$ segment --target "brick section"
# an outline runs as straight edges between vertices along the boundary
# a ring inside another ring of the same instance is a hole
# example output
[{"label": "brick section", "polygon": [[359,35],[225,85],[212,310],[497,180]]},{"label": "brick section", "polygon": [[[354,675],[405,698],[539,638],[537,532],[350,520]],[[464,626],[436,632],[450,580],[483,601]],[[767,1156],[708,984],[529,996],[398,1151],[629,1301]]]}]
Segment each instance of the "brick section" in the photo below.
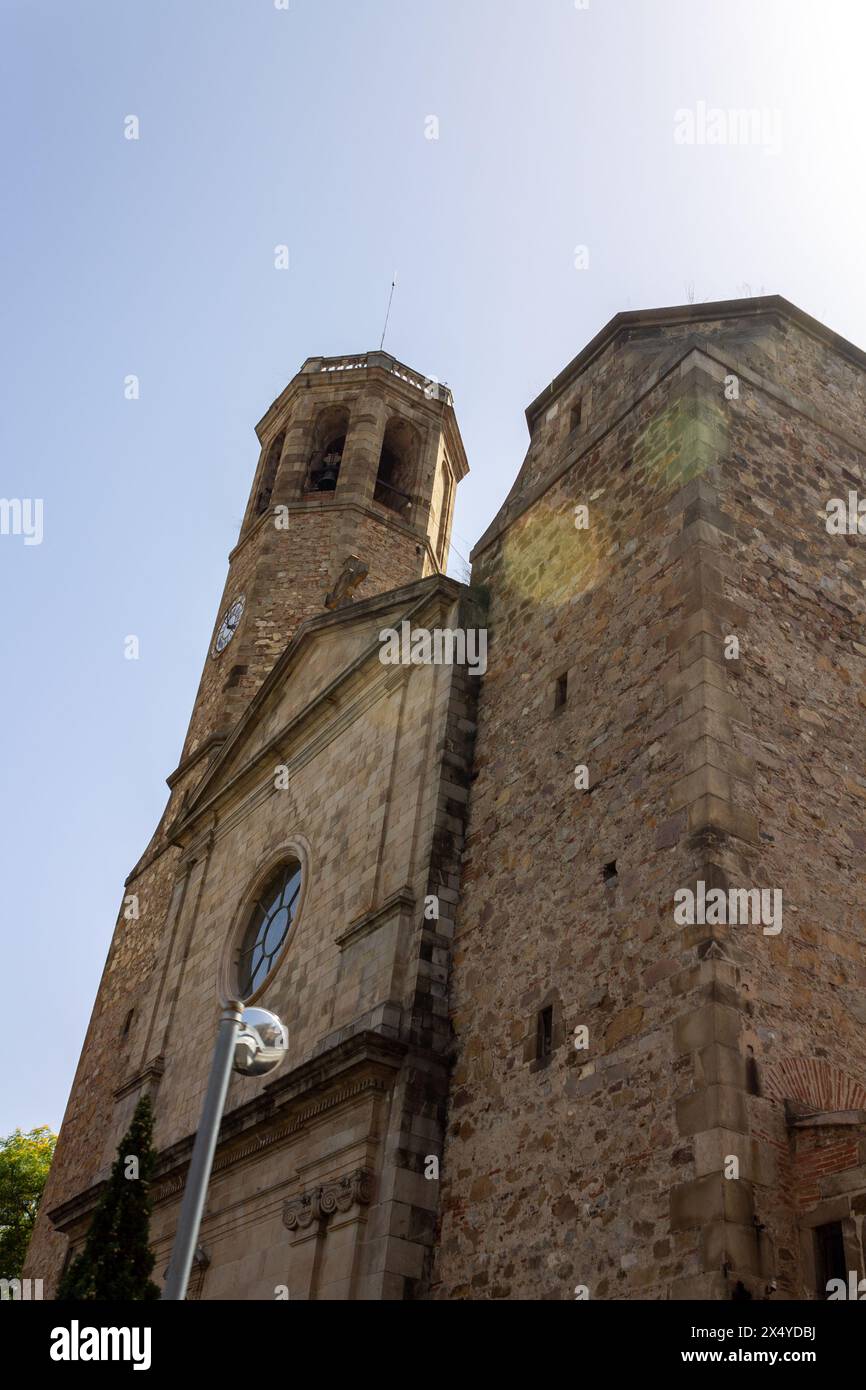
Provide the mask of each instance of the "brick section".
[{"label": "brick section", "polygon": [[866,1085],[831,1067],[827,1062],[814,1057],[795,1057],[762,1068],[761,1085],[763,1095],[782,1101],[788,1099],[803,1102],[816,1111],[843,1111],[866,1110]]},{"label": "brick section", "polygon": [[824,1196],[821,1180],[833,1174],[839,1174],[859,1164],[860,1146],[857,1135],[840,1137],[837,1133],[819,1133],[803,1135],[798,1144],[794,1165],[797,1205],[802,1210],[809,1210]]}]

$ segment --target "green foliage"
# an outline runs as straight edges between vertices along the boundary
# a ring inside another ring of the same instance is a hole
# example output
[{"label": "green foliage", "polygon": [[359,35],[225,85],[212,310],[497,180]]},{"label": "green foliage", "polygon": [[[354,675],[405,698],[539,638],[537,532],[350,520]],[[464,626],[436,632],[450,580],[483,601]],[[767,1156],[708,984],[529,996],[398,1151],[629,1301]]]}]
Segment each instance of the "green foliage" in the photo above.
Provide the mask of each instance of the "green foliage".
[{"label": "green foliage", "polygon": [[[149,1248],[150,1197],[149,1187],[156,1156],[152,1146],[153,1116],[149,1097],[143,1096],[138,1103],[129,1129],[118,1149],[107,1185],[99,1201],[83,1251],[72,1261],[61,1282],[56,1298],[61,1301],[151,1301],[159,1298],[159,1289],[150,1279],[155,1259]],[[137,1167],[137,1176],[126,1175]]]},{"label": "green foliage", "polygon": [[17,1130],[6,1138],[0,1138],[0,1278],[20,1278],[39,1203],[49,1171],[57,1136],[47,1127],[42,1126],[27,1133]]}]

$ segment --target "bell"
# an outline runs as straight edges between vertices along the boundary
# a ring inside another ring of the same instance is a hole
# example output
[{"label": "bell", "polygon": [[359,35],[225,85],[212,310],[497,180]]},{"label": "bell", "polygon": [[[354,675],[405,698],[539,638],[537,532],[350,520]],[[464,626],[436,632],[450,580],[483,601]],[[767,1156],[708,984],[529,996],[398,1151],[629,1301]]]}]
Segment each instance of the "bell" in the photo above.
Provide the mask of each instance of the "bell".
[{"label": "bell", "polygon": [[336,489],[341,458],[337,455],[327,455],[323,461],[322,469],[318,477],[317,487],[318,491],[332,492]]}]

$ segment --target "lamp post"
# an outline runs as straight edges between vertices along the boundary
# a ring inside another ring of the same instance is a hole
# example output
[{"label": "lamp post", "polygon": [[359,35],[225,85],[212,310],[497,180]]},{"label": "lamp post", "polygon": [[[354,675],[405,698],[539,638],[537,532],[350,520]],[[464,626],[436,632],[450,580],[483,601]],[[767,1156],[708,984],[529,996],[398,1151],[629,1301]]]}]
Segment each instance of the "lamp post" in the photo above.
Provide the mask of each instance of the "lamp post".
[{"label": "lamp post", "polygon": [[199,1232],[223,1112],[232,1069],[242,1075],[259,1077],[269,1073],[283,1061],[288,1045],[287,1031],[278,1017],[264,1010],[256,1008],[243,1009],[237,1001],[232,1001],[223,1008],[202,1113],[194,1144],[171,1257],[161,1301],[184,1301]]}]

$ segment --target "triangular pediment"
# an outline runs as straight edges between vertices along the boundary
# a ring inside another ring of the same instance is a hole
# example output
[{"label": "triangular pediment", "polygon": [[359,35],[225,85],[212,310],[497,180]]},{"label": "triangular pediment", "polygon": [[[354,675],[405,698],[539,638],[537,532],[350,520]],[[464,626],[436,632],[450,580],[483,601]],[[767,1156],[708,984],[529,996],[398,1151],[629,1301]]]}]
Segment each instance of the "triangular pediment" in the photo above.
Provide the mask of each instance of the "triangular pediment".
[{"label": "triangular pediment", "polygon": [[179,833],[206,809],[212,809],[229,787],[238,785],[278,751],[285,739],[306,724],[318,729],[352,698],[353,690],[382,675],[380,633],[387,628],[399,629],[404,618],[419,623],[426,612],[455,603],[462,586],[444,576],[438,575],[306,622],[276,663],[188,802],[174,832]]}]

